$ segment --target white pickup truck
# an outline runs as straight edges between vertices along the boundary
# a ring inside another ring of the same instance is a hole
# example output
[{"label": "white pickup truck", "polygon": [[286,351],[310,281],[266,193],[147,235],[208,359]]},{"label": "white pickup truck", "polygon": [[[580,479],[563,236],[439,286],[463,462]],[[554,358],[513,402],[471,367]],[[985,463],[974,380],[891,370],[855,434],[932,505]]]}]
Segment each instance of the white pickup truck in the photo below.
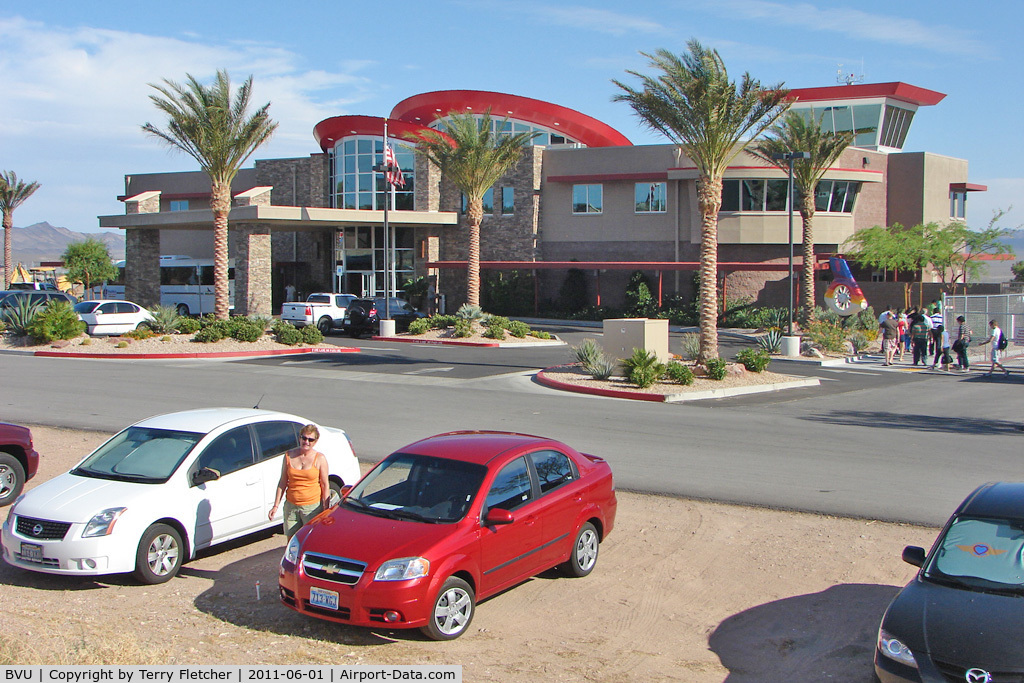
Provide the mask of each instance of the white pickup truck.
[{"label": "white pickup truck", "polygon": [[281,320],[290,323],[296,327],[302,327],[315,324],[322,334],[327,335],[333,330],[341,328],[346,311],[350,302],[358,298],[356,295],[340,293],[314,293],[309,295],[305,302],[294,302],[282,304]]}]

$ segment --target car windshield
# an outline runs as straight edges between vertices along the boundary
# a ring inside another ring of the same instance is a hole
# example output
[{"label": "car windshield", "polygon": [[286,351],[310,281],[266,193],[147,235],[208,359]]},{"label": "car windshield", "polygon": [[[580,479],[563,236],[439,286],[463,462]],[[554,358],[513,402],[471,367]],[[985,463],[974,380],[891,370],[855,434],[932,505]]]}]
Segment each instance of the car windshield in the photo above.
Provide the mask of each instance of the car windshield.
[{"label": "car windshield", "polygon": [[137,427],[132,426],[117,434],[95,451],[73,470],[72,474],[89,477],[144,483],[163,483],[171,476],[190,451],[203,437],[201,433]]},{"label": "car windshield", "polygon": [[79,303],[74,306],[75,313],[84,314],[90,313],[101,304],[97,301],[84,301]]},{"label": "car windshield", "polygon": [[486,472],[485,466],[443,458],[403,454],[394,454],[381,463],[356,486],[344,501],[349,507],[376,515],[433,523],[452,523],[461,520],[466,514],[478,492]]},{"label": "car windshield", "polygon": [[1015,520],[968,517],[957,517],[941,540],[924,578],[939,579],[950,579],[967,588],[983,591],[997,590],[1024,594],[1024,520]]}]

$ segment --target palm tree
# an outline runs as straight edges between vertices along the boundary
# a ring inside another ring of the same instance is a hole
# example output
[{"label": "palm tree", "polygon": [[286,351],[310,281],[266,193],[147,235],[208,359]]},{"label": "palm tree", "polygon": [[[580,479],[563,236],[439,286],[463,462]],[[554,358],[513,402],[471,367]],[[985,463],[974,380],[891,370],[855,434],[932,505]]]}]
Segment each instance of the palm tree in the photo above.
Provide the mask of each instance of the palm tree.
[{"label": "palm tree", "polygon": [[229,315],[228,260],[228,218],[231,202],[231,184],[241,166],[272,135],[278,124],[268,116],[269,102],[252,114],[248,114],[253,76],[246,79],[232,99],[230,79],[226,71],[218,70],[214,83],[207,88],[188,73],[184,85],[165,79],[163,85],[149,84],[161,95],[149,95],[153,104],[168,117],[166,130],[162,130],[148,122],[142,127],[143,131],[161,139],[170,147],[180,150],[197,160],[211,180],[211,207],[214,219],[214,270],[215,316],[219,319],[227,319]]},{"label": "palm tree", "polygon": [[442,119],[444,132],[432,129],[425,129],[411,134],[407,137],[416,143],[415,151],[439,168],[443,177],[449,180],[465,195],[469,237],[467,265],[467,304],[479,306],[480,299],[480,227],[483,215],[482,202],[485,192],[518,162],[525,148],[538,133],[526,132],[511,134],[495,134],[489,108],[479,120],[473,113],[452,112]]},{"label": "palm tree", "polygon": [[749,150],[754,156],[788,172],[790,162],[781,156],[791,152],[807,152],[811,157],[794,161],[793,169],[794,201],[802,220],[803,265],[801,275],[802,322],[807,322],[813,318],[815,303],[813,218],[815,211],[815,189],[825,173],[853,141],[855,131],[825,131],[811,109],[809,116],[791,111],[778,123],[770,128],[767,138],[760,140]]},{"label": "palm tree", "polygon": [[4,230],[4,242],[3,246],[4,262],[4,288],[9,290],[13,275],[12,235],[13,219],[13,211],[28,199],[40,186],[38,182],[26,182],[19,180],[13,171],[5,171],[0,174],[0,211],[2,211],[2,226]]},{"label": "palm tree", "polygon": [[651,77],[631,70],[627,72],[641,80],[640,88],[633,88],[618,81],[613,81],[623,92],[614,96],[612,100],[627,102],[645,125],[669,138],[698,167],[697,194],[702,224],[700,255],[700,361],[718,358],[717,329],[718,302],[717,281],[717,221],[721,204],[722,178],[728,165],[742,150],[741,140],[758,136],[788,108],[787,93],[781,83],[765,89],[746,72],[738,85],[730,80],[723,62],[717,51],[706,48],[692,38],[687,44],[688,52],[678,56],[665,49],[660,49],[653,54],[642,53],[659,73]]}]

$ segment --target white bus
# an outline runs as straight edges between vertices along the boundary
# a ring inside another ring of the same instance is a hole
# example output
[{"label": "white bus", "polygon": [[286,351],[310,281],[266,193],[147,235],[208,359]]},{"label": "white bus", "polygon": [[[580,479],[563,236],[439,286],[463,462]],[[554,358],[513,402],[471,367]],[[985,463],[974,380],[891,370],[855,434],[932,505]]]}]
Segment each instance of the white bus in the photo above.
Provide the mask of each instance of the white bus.
[{"label": "white bus", "polygon": [[[214,264],[212,259],[193,259],[187,256],[173,255],[162,255],[160,259],[161,305],[175,307],[180,315],[202,315],[215,312],[214,276]],[[101,297],[111,299],[125,299],[124,279],[125,261],[115,262],[119,272],[118,278],[104,286]],[[230,307],[233,308],[235,270],[232,261],[229,261],[229,295]]]}]

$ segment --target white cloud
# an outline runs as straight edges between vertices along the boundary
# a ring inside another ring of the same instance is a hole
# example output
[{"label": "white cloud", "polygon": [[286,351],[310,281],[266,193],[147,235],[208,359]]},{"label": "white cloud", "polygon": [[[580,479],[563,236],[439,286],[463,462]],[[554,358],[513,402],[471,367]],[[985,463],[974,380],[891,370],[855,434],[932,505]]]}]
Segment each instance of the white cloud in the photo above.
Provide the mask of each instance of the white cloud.
[{"label": "white cloud", "polygon": [[641,18],[633,13],[622,13],[599,9],[581,5],[569,5],[567,6],[535,6],[532,11],[542,16],[545,21],[574,28],[582,28],[615,35],[623,35],[633,33],[663,33],[667,30],[663,25],[657,22]]}]

